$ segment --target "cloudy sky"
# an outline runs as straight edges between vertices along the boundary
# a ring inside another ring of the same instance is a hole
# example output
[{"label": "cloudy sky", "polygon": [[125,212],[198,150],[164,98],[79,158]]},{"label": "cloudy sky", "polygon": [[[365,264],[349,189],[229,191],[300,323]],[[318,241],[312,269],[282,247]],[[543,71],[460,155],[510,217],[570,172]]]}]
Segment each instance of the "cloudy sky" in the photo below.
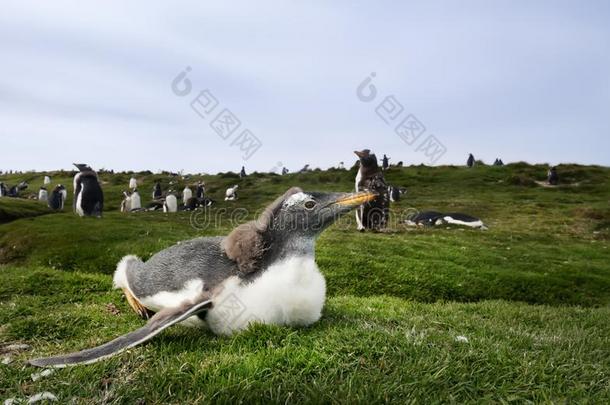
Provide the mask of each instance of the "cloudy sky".
[{"label": "cloudy sky", "polygon": [[[468,151],[489,163],[500,156],[504,161],[610,163],[610,1],[306,1],[81,2],[32,2],[20,0],[1,3],[0,24],[0,169],[67,169],[75,161],[86,162],[96,168],[170,170],[193,172],[237,171],[244,163],[249,170],[267,171],[283,165],[294,171],[308,163],[317,168],[354,161],[353,149],[370,148],[379,155],[387,153],[394,162],[438,164],[464,163]],[[188,67],[186,80],[174,79]],[[357,88],[373,73],[372,80]]]}]

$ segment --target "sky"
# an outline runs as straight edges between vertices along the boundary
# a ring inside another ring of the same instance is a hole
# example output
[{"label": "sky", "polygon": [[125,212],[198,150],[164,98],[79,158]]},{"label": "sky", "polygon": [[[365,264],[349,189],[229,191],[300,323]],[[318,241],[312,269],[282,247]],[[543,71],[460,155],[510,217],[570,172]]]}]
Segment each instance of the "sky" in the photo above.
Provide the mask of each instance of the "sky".
[{"label": "sky", "polygon": [[71,167],[71,162],[85,162],[97,169],[132,170],[166,170],[205,173],[240,169],[243,164],[248,171],[297,170],[306,165],[323,168],[355,162],[354,150],[370,149],[379,156],[387,153],[393,163],[442,165],[464,163],[469,152],[488,163],[499,157],[505,162],[518,161],[557,164],[564,162],[610,165],[610,2],[606,1],[196,1],[72,1],[34,2],[21,0],[0,2],[0,170],[51,170]]}]

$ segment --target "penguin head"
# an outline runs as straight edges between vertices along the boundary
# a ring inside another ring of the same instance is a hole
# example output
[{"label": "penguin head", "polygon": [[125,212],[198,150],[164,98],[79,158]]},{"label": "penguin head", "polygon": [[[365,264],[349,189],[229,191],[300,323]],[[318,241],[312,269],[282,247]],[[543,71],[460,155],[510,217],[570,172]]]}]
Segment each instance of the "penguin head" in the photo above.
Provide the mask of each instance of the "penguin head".
[{"label": "penguin head", "polygon": [[343,214],[375,198],[376,194],[368,192],[350,193],[305,192],[297,186],[290,189],[268,206],[256,220],[239,226],[223,241],[223,248],[230,259],[235,261],[242,273],[250,273],[260,269],[260,263],[264,261],[264,256],[270,252],[277,252],[294,241],[312,241]]},{"label": "penguin head", "polygon": [[354,151],[354,153],[358,156],[361,166],[367,168],[374,168],[378,167],[377,159],[375,154],[369,153],[372,152],[368,149],[365,149],[361,151]]},{"label": "penguin head", "polygon": [[89,165],[80,163],[73,163],[74,166],[78,168],[80,172],[93,171],[93,170]]}]

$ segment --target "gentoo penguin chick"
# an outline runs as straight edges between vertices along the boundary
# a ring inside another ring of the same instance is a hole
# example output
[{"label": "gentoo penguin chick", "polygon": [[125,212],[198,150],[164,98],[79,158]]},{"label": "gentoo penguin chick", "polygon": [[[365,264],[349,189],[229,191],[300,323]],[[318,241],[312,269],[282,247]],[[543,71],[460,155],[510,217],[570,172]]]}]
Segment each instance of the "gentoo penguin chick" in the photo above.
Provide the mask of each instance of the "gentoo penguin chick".
[{"label": "gentoo penguin chick", "polygon": [[470,169],[471,168],[474,166],[475,162],[475,158],[474,158],[473,154],[470,153],[468,158],[467,161],[467,165]]},{"label": "gentoo penguin chick", "polygon": [[62,356],[31,360],[30,364],[41,367],[63,367],[68,365],[92,363],[117,354],[148,340],[170,326],[188,320],[189,325],[204,326],[219,335],[230,335],[246,328],[252,322],[292,326],[307,326],[319,320],[325,299],[326,283],[315,262],[315,240],[322,232],[343,214],[375,197],[372,193],[332,193],[304,192],[298,188],[292,188],[266,208],[257,220],[239,226],[226,237],[203,237],[180,243],[158,253],[145,262],[134,256],[125,256],[118,265],[114,277],[114,286],[123,290],[129,303],[138,314],[145,317],[151,312],[157,312],[144,327],[96,348]]},{"label": "gentoo penguin chick", "polygon": [[356,191],[372,191],[378,195],[375,199],[363,205],[356,210],[356,219],[359,232],[367,229],[378,230],[385,228],[388,220],[389,210],[389,203],[388,186],[378,165],[376,156],[370,153],[370,150],[366,150],[353,152],[359,157],[360,167],[356,178],[355,185]]},{"label": "gentoo penguin chick", "polygon": [[237,190],[239,187],[238,185],[234,185],[234,186],[227,189],[225,195],[225,201],[232,201],[237,200]]},{"label": "gentoo penguin chick", "polygon": [[190,199],[193,197],[193,193],[191,189],[187,186],[186,186],[183,191],[183,202],[184,206],[186,206],[189,199]]},{"label": "gentoo penguin chick", "polygon": [[137,188],[137,179],[133,177],[131,177],[129,183],[129,189],[133,190]]},{"label": "gentoo penguin chick", "polygon": [[38,195],[38,200],[46,203],[47,201],[48,203],[48,193],[47,189],[43,186],[41,187],[40,187]]},{"label": "gentoo penguin chick", "polygon": [[89,216],[102,217],[104,199],[103,192],[98,179],[97,173],[86,164],[73,164],[81,171],[74,176],[74,210],[80,217]]},{"label": "gentoo penguin chick", "polygon": [[154,200],[158,200],[162,198],[163,194],[161,186],[161,184],[157,181],[154,186],[152,195],[152,199]]},{"label": "gentoo penguin chick", "polygon": [[482,221],[481,219],[462,213],[442,213],[434,211],[425,211],[419,213],[406,221],[406,224],[410,226],[422,226],[429,227],[433,226],[450,225],[464,226],[478,229],[487,230],[488,228]]},{"label": "gentoo penguin chick", "polygon": [[49,176],[45,176],[44,179],[43,184],[46,186],[51,184],[51,178]]},{"label": "gentoo penguin chick", "polygon": [[48,201],[48,205],[50,209],[57,210],[63,210],[64,206],[67,196],[67,191],[63,185],[59,184],[54,188]]},{"label": "gentoo penguin chick", "polygon": [[551,167],[548,172],[547,175],[547,180],[549,185],[554,185],[554,186],[558,185],[559,181],[559,178],[556,167]]},{"label": "gentoo penguin chick", "polygon": [[174,194],[173,195],[171,190],[170,190],[168,195],[166,196],[163,207],[163,212],[168,213],[174,213],[178,211],[178,204],[176,196]]}]

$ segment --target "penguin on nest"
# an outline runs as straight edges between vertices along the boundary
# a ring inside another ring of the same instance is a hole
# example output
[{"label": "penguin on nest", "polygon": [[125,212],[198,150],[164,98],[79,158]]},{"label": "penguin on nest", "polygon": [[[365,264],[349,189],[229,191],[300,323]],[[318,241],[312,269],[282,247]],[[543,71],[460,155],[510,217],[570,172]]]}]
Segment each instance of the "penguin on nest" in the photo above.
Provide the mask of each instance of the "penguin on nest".
[{"label": "penguin on nest", "polygon": [[[64,367],[68,365],[92,363],[117,354],[149,340],[167,328],[180,322],[207,327],[216,334],[229,335],[244,329],[252,322],[294,326],[310,325],[319,319],[325,299],[326,283],[315,262],[315,242],[317,237],[343,214],[375,198],[372,192],[342,193],[305,192],[295,186],[268,206],[256,220],[239,226],[226,237],[203,237],[180,243],[158,253],[145,262],[134,256],[126,256],[119,262],[114,277],[114,286],[123,290],[130,306],[145,319],[154,313],[145,326],[98,347],[62,356],[30,360],[30,364],[41,367]],[[240,311],[232,310],[235,303]]]}]

